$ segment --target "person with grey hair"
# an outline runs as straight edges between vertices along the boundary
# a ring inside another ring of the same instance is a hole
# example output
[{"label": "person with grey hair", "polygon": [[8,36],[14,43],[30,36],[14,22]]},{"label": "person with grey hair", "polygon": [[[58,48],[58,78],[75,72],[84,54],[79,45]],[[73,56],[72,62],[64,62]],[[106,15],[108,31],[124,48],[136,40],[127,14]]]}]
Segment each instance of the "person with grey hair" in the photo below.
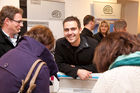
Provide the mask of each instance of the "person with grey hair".
[{"label": "person with grey hair", "polygon": [[20,31],[21,27],[23,27],[23,23],[22,18],[23,10],[19,8],[17,8],[13,6],[5,6],[1,9],[0,14],[0,57],[4,54],[11,49],[15,48],[15,47],[17,44],[18,39],[19,35],[18,34]]},{"label": "person with grey hair", "polygon": [[123,19],[118,19],[120,20],[116,20],[114,23],[114,26],[113,30],[117,32],[127,31],[126,30],[127,26],[127,22]]}]

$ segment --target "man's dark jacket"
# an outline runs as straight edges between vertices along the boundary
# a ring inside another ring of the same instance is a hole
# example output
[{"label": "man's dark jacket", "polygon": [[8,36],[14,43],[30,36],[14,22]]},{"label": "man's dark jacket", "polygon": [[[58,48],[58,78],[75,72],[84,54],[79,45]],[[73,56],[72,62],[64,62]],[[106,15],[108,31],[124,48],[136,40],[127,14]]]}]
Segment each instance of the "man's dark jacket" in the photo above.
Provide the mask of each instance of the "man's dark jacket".
[{"label": "man's dark jacket", "polygon": [[101,32],[99,32],[97,33],[92,37],[98,41],[99,44],[104,37]]},{"label": "man's dark jacket", "polygon": [[81,33],[81,35],[89,36],[89,37],[93,38],[93,34],[89,29],[85,28],[84,28]]},{"label": "man's dark jacket", "polygon": [[8,37],[3,33],[1,27],[0,29],[0,57],[11,49],[15,48],[14,47],[13,44],[9,41]]},{"label": "man's dark jacket", "polygon": [[[65,73],[65,74],[73,77],[74,78],[78,77],[77,76],[77,70],[80,69],[85,69],[89,71],[96,72],[97,72],[95,65],[93,65],[92,60],[93,60],[94,52],[95,49],[97,45],[97,41],[92,38],[86,36],[82,36],[81,34],[81,40],[80,45],[76,51],[73,51],[72,47],[68,41],[64,38],[62,38],[58,39],[56,43],[55,54],[55,60],[58,66],[59,71]],[[70,65],[75,65],[75,67],[71,67]]]}]

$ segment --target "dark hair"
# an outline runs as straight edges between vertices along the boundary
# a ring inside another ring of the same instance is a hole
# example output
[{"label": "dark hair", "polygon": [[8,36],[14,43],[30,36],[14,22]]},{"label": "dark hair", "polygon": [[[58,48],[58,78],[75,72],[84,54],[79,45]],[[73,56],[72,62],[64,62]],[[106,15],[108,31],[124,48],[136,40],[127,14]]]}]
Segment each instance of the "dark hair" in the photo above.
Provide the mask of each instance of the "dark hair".
[{"label": "dark hair", "polygon": [[137,51],[140,51],[140,40],[136,35],[132,35],[127,32],[112,32],[104,38],[102,40],[98,46],[96,48],[94,57],[94,61],[97,67],[98,72],[103,72],[107,70],[108,70],[109,66],[113,63],[118,56],[123,55],[127,55],[131,53],[133,53]]},{"label": "dark hair", "polygon": [[114,30],[117,31],[122,30],[120,29],[125,29],[127,26],[127,24],[125,20],[123,19],[121,19],[114,22]]},{"label": "dark hair", "polygon": [[49,46],[49,50],[51,50],[54,46],[54,42],[55,40],[53,35],[51,31],[48,27],[42,25],[38,25],[33,27],[23,35],[31,37],[33,38],[41,43],[46,46]]},{"label": "dark hair", "polygon": [[77,24],[79,29],[81,28],[81,24],[78,18],[73,16],[68,16],[70,17],[65,18],[63,22],[63,28],[65,23],[65,22],[72,21],[76,21]]},{"label": "dark hair", "polygon": [[21,8],[17,8],[13,6],[5,6],[1,9],[0,14],[0,26],[2,26],[4,22],[5,18],[7,18],[7,17],[11,19],[13,19],[15,15],[15,14],[20,13],[22,15],[23,14],[23,10]]},{"label": "dark hair", "polygon": [[86,15],[83,20],[83,24],[84,26],[88,24],[90,21],[94,21],[94,16],[90,15]]}]

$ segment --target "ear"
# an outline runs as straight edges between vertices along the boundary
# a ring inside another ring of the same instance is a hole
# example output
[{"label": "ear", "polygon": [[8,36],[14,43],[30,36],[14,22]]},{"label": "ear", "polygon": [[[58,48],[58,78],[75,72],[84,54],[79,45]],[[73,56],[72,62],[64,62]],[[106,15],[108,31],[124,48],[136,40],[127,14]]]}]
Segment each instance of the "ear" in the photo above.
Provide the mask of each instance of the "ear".
[{"label": "ear", "polygon": [[94,21],[89,21],[89,25],[90,23],[92,26],[93,22]]},{"label": "ear", "polygon": [[6,17],[4,21],[4,24],[8,24],[10,20],[10,19]]},{"label": "ear", "polygon": [[82,31],[82,28],[79,29],[81,34]]}]

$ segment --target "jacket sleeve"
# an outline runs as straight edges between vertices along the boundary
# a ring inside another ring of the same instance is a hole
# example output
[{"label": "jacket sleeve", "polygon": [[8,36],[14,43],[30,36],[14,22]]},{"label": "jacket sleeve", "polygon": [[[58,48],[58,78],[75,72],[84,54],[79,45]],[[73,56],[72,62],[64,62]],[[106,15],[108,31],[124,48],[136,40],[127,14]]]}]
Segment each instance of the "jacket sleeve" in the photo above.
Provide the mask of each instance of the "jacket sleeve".
[{"label": "jacket sleeve", "polygon": [[97,73],[97,70],[95,64],[91,64],[87,65],[83,65],[79,66],[76,67],[80,69],[81,67],[81,69],[85,69],[92,72],[93,73]]}]

